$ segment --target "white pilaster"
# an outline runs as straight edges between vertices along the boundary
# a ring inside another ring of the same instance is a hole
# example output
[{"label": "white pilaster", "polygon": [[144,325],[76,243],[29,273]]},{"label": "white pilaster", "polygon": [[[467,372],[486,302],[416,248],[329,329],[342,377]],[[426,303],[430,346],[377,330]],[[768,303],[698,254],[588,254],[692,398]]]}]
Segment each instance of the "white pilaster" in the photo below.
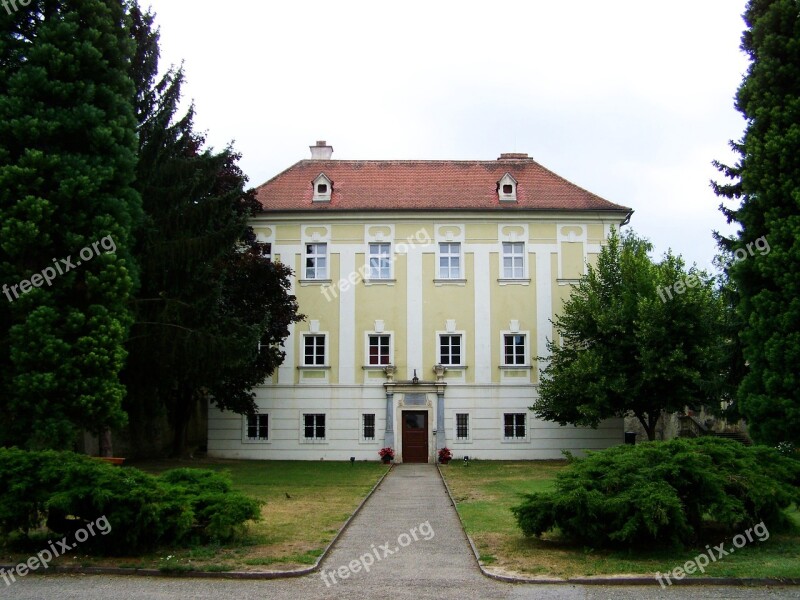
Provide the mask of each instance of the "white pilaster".
[{"label": "white pilaster", "polygon": [[552,337],[552,326],[550,321],[553,317],[552,296],[552,285],[551,254],[548,246],[536,247],[536,282],[537,330],[537,342],[535,352],[538,356],[548,356],[547,347],[547,339]]},{"label": "white pilaster", "polygon": [[475,321],[475,384],[491,383],[492,377],[491,302],[491,291],[494,287],[490,279],[490,249],[489,245],[476,244],[471,247],[474,264],[474,272],[471,277],[475,288],[475,305],[474,309]]},{"label": "white pilaster", "polygon": [[[356,291],[355,286],[343,286],[347,289],[342,289],[339,299],[339,384],[355,384],[355,339],[356,335],[355,326],[355,301]],[[340,258],[340,279],[346,279],[356,271],[355,258],[355,247],[348,245],[337,248]]]},{"label": "white pilaster", "polygon": [[423,331],[423,301],[422,260],[423,246],[409,244],[407,256],[407,331],[406,335],[407,341],[407,351],[406,378],[411,379],[414,369],[418,369],[418,376],[423,378],[428,375],[426,365],[422,365]]}]

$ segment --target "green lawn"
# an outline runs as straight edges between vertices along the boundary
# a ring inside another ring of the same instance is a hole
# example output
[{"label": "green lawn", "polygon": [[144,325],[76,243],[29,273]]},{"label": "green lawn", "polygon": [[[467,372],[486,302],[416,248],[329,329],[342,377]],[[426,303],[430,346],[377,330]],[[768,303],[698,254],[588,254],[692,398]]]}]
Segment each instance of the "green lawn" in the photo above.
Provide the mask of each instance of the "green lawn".
[{"label": "green lawn", "polygon": [[[178,571],[194,569],[212,571],[239,570],[287,570],[313,564],[367,494],[388,469],[379,462],[358,462],[352,465],[348,462],[244,461],[206,459],[187,461],[150,461],[130,464],[153,474],[172,468],[185,467],[204,468],[229,472],[236,488],[253,497],[264,501],[261,521],[249,524],[246,535],[235,543],[219,546],[199,546],[187,549],[163,548],[156,553],[134,558],[100,558],[77,554],[60,559],[52,564],[92,566],[118,566],[130,568],[155,568]],[[29,554],[4,548],[0,562],[15,564],[26,559]]]},{"label": "green lawn", "polygon": [[[543,539],[525,538],[517,526],[510,508],[519,503],[521,494],[544,491],[551,488],[555,474],[567,464],[562,461],[473,461],[467,466],[460,462],[453,462],[441,469],[456,501],[457,509],[480,553],[482,562],[487,569],[501,573],[511,572],[528,576],[566,577],[624,574],[652,575],[656,572],[670,572],[705,551],[704,547],[682,551],[653,549],[649,551],[619,552],[603,551],[566,544],[554,534],[545,535]],[[800,574],[800,535],[772,535],[765,541],[751,543],[706,568],[706,576],[799,578]],[[800,514],[795,510],[790,515],[800,526]],[[719,539],[713,546],[724,541],[726,549],[731,546],[730,540]]]}]

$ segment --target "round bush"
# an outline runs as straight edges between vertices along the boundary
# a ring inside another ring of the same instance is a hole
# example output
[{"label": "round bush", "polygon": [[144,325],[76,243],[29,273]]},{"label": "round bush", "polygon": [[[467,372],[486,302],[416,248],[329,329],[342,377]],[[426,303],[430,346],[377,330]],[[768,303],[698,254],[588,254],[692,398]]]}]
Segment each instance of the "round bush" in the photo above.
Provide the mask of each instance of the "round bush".
[{"label": "round bush", "polygon": [[800,500],[800,462],[781,456],[776,450],[765,447],[747,447],[735,441],[711,437],[619,446],[588,454],[586,458],[573,460],[569,466],[557,475],[554,492],[526,495],[521,505],[511,508],[524,535],[537,536],[556,529],[567,539],[595,547],[643,546],[655,543],[677,546],[688,546],[702,540],[704,530],[710,526],[733,533],[762,522],[774,533],[792,526],[782,510]]},{"label": "round bush", "polygon": [[119,468],[83,455],[52,451],[32,452],[13,449],[0,449],[0,533],[20,531],[26,534],[44,525],[54,534],[71,535],[104,517],[108,524],[107,530],[88,538],[82,545],[100,552],[122,555],[133,554],[162,545],[184,545],[211,540],[226,542],[242,531],[246,521],[260,518],[260,503],[233,490],[228,476],[211,471],[198,469],[178,469],[156,477],[134,468]]}]

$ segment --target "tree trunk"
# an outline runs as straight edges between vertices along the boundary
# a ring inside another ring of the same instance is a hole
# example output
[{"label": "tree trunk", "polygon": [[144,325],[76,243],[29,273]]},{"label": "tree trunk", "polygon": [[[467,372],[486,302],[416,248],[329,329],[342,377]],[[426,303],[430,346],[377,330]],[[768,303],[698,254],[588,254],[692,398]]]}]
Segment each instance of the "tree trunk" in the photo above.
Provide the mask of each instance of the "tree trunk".
[{"label": "tree trunk", "polygon": [[106,427],[100,432],[99,439],[99,455],[102,457],[113,457],[113,450],[112,433],[110,427]]},{"label": "tree trunk", "polygon": [[655,430],[660,414],[660,412],[654,415],[650,413],[634,413],[645,430],[648,437],[648,441],[655,441]]},{"label": "tree trunk", "polygon": [[194,396],[193,390],[187,386],[180,386],[176,394],[172,423],[174,433],[172,455],[175,458],[181,458],[185,452],[188,434],[188,427],[192,412]]}]

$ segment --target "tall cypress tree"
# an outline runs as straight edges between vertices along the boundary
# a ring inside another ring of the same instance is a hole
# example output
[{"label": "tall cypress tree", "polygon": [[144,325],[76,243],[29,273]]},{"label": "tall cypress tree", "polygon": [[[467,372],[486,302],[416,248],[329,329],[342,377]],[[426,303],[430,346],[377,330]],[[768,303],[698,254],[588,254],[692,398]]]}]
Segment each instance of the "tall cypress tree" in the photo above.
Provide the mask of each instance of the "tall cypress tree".
[{"label": "tall cypress tree", "polygon": [[738,259],[727,269],[739,296],[737,311],[742,324],[741,339],[748,370],[738,390],[739,409],[747,419],[752,437],[757,441],[772,444],[784,441],[800,444],[800,15],[797,0],[750,0],[744,16],[747,27],[742,39],[742,49],[749,55],[751,63],[737,94],[735,105],[748,122],[742,141],[730,143],[740,157],[734,166],[715,163],[730,182],[712,184],[721,198],[740,201],[738,208],[720,207],[727,219],[740,225],[739,234],[728,238],[717,236],[721,247]]},{"label": "tall cypress tree", "polygon": [[238,166],[240,156],[229,147],[218,153],[205,147],[205,139],[194,131],[193,108],[180,114],[182,69],[172,69],[158,79],[158,31],[154,28],[153,17],[134,6],[131,11],[138,58],[132,73],[136,81],[140,147],[136,185],[143,199],[144,219],[137,233],[136,256],[141,267],[141,287],[133,303],[135,319],[128,345],[130,356],[123,376],[129,391],[127,407],[135,440],[147,435],[153,415],[167,414],[174,433],[173,453],[180,454],[184,449],[187,423],[199,404],[210,399],[220,407],[247,414],[256,411],[251,388],[271,373],[284,358],[278,346],[288,334],[288,325],[299,319],[296,300],[287,294],[290,269],[268,261],[247,222],[260,209],[253,190],[245,190],[247,179]]},{"label": "tall cypress tree", "polygon": [[126,421],[121,405],[125,393],[118,376],[125,360],[124,342],[130,322],[127,301],[136,282],[136,270],[129,254],[132,223],[139,218],[140,200],[133,186],[136,161],[136,124],[132,104],[134,88],[129,72],[134,48],[127,25],[126,6],[122,0],[34,0],[26,5],[18,2],[14,11],[0,10],[0,286],[0,376],[0,443],[34,447],[71,448],[81,428],[97,431]]}]

